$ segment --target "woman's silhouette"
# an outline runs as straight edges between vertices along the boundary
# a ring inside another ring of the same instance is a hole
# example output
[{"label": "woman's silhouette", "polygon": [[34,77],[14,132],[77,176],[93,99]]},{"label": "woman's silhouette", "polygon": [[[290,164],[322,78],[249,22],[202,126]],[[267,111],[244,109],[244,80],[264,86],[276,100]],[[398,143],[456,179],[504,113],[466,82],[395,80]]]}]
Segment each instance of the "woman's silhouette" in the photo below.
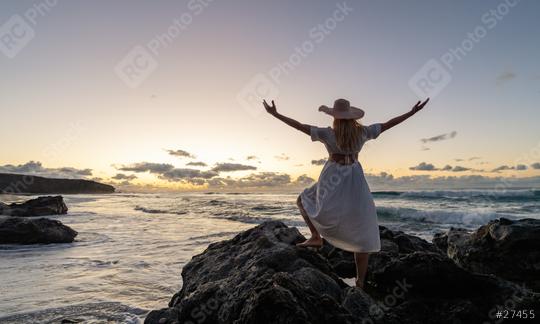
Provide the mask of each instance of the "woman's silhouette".
[{"label": "woman's silhouette", "polygon": [[356,120],[364,117],[364,111],[358,108],[352,107],[346,99],[336,99],[333,109],[323,105],[318,109],[334,117],[333,127],[322,128],[301,123],[278,113],[273,100],[271,106],[263,100],[264,107],[268,113],[289,125],[311,136],[312,141],[319,141],[323,143],[329,153],[329,157],[322,170],[318,180],[314,185],[304,190],[298,198],[297,203],[301,213],[311,232],[311,237],[297,246],[310,247],[322,247],[322,236],[334,246],[354,253],[357,271],[356,286],[363,288],[369,253],[380,252],[380,242],[375,205],[361,166],[357,159],[358,153],[366,141],[377,138],[379,134],[404,121],[422,109],[428,102],[429,98],[422,102],[418,101],[410,111],[385,123],[379,123],[368,126],[363,126]]}]

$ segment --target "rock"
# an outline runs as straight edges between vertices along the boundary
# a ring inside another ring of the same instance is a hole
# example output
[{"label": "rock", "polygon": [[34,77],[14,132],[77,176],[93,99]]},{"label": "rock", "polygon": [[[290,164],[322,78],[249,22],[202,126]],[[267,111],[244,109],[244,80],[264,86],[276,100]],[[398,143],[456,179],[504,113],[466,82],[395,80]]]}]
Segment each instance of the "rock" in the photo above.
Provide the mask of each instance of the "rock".
[{"label": "rock", "polygon": [[540,220],[533,219],[511,220],[502,218],[490,222],[471,233],[466,230],[453,228],[443,234],[437,234],[434,238],[434,243],[447,253],[450,258],[463,268],[473,272],[485,274],[493,274],[511,281],[524,284],[536,291],[540,291]]},{"label": "rock", "polygon": [[[234,323],[355,323],[368,316],[367,311],[373,302],[367,294],[355,293],[335,274],[327,260],[317,252],[294,246],[305,239],[296,228],[289,228],[280,222],[267,222],[239,234],[231,240],[211,244],[203,253],[194,257],[182,270],[183,287],[172,299],[167,309],[150,312],[145,321],[147,323]],[[352,310],[362,312],[353,314]]]},{"label": "rock", "polygon": [[68,319],[62,319],[61,324],[69,324],[80,323],[83,321],[76,319],[72,319],[66,318]]},{"label": "rock", "polygon": [[446,232],[436,233],[433,238],[432,241],[443,253],[447,254],[448,250],[448,237],[450,237],[454,245],[458,242],[462,242],[468,240],[471,234],[471,231],[466,229],[460,228],[456,228],[452,227],[449,231]]},{"label": "rock", "polygon": [[[388,254],[392,255],[402,253],[408,253],[418,251],[439,252],[439,250],[432,244],[420,238],[406,234],[400,231],[392,231],[383,226],[379,226],[381,242],[381,252],[376,254],[372,254],[370,263],[378,263],[377,259],[385,260]],[[356,276],[356,268],[353,253],[336,248],[329,244],[325,240],[321,253],[330,263],[333,269],[340,277],[347,278],[351,278]]]},{"label": "rock", "polygon": [[62,179],[46,178],[37,176],[17,174],[0,173],[0,193],[15,194],[29,193],[32,194],[78,194],[111,193],[115,192],[115,188],[112,186],[88,180],[78,179]]},{"label": "rock", "polygon": [[61,196],[44,196],[29,200],[23,203],[14,203],[7,205],[0,202],[0,215],[17,216],[35,216],[58,215],[67,213],[68,209]]},{"label": "rock", "polygon": [[61,223],[60,221],[43,218],[31,218],[9,217],[0,217],[0,244],[33,244],[68,243],[72,242],[78,233],[69,227]]},{"label": "rock", "polygon": [[326,244],[320,253],[308,249],[295,247],[295,243],[305,240],[296,228],[289,228],[279,221],[267,222],[241,233],[232,239],[211,244],[203,253],[194,257],[182,270],[182,289],[172,297],[168,308],[150,312],[144,323],[364,323],[474,323],[489,320],[496,320],[494,316],[497,305],[506,305],[511,302],[515,309],[533,309],[540,306],[539,296],[527,289],[497,277],[472,273],[458,266],[434,245],[422,239],[381,227],[380,231],[384,250],[371,256],[366,292],[346,285],[338,276],[342,265],[349,262],[352,255]]}]

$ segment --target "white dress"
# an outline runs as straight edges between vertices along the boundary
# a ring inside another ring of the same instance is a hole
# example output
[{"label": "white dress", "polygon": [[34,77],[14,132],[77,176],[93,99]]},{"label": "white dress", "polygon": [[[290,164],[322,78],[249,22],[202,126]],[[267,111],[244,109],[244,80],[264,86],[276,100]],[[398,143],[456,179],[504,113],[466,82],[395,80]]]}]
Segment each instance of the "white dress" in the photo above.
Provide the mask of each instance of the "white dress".
[{"label": "white dress", "polygon": [[[362,167],[358,161],[348,165],[342,165],[329,160],[325,164],[316,183],[302,192],[300,196],[302,204],[310,219],[323,238],[334,246],[350,252],[380,252],[380,241],[375,204],[364,174]],[[375,124],[363,127],[363,131],[357,147],[353,152],[345,152],[338,148],[334,132],[331,127],[323,128],[312,126],[310,130],[312,141],[319,141],[324,144],[329,154],[336,153],[343,154],[359,152],[366,141],[377,138],[381,132],[381,124]]]}]

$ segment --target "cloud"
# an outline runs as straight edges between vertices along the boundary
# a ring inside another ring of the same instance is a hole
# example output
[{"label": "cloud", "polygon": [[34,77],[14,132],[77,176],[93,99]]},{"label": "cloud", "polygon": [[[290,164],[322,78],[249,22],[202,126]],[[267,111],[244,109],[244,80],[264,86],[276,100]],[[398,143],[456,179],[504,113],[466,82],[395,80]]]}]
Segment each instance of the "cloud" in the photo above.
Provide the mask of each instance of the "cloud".
[{"label": "cloud", "polygon": [[225,178],[218,178],[210,179],[208,183],[210,187],[227,187],[246,188],[271,187],[286,186],[291,184],[291,179],[290,175],[281,173],[269,172],[262,172],[258,173],[254,173],[244,177],[237,179],[233,179],[229,177]]},{"label": "cloud", "polygon": [[531,168],[536,169],[540,169],[540,163],[539,162],[531,164]]},{"label": "cloud", "polygon": [[190,162],[185,165],[192,166],[198,166],[205,167],[208,165],[205,163],[200,161],[196,161],[194,162]]},{"label": "cloud", "polygon": [[172,170],[175,167],[171,164],[159,163],[144,162],[135,163],[130,165],[126,165],[115,167],[119,170],[124,171],[138,172],[137,173],[147,172],[159,174]]},{"label": "cloud", "polygon": [[526,165],[520,164],[516,166],[512,166],[504,165],[500,166],[492,170],[492,172],[497,172],[509,170],[513,170],[520,171],[527,170],[528,168]]},{"label": "cloud", "polygon": [[457,133],[458,132],[454,131],[453,132],[445,134],[443,134],[428,138],[425,138],[421,139],[422,143],[428,143],[437,142],[454,138],[455,136],[456,138]]},{"label": "cloud", "polygon": [[516,74],[513,72],[509,71],[505,71],[497,76],[496,80],[496,84],[499,85],[501,85],[507,82],[516,78]]},{"label": "cloud", "polygon": [[275,158],[275,159],[283,161],[291,159],[288,156],[283,153],[282,153],[279,155],[274,156]]},{"label": "cloud", "polygon": [[188,152],[183,150],[177,149],[179,150],[166,150],[169,154],[173,156],[180,157],[195,158],[195,156]]},{"label": "cloud", "polygon": [[519,165],[516,165],[515,169],[519,171],[527,170],[528,168],[527,166],[522,164],[517,164]]},{"label": "cloud", "polygon": [[117,173],[115,176],[111,177],[112,179],[119,180],[125,180],[130,181],[138,178],[137,177],[136,175],[128,175],[121,173]]},{"label": "cloud", "polygon": [[421,171],[436,171],[437,169],[433,164],[424,162],[422,162],[416,166],[411,167],[409,168],[410,170]]},{"label": "cloud", "polygon": [[244,178],[240,178],[237,182],[240,186],[257,187],[262,186],[266,187],[271,186],[275,186],[286,185],[290,183],[291,179],[290,175],[271,172],[260,172],[262,173],[252,174]]},{"label": "cloud", "polygon": [[205,183],[205,179],[209,179],[218,176],[218,172],[212,171],[202,171],[197,169],[181,168],[175,168],[162,173],[157,177],[163,180],[166,180],[170,182],[174,182],[183,181],[195,184],[201,185]]},{"label": "cloud", "polygon": [[230,172],[234,171],[253,170],[258,169],[254,166],[246,165],[235,163],[217,163],[216,165],[212,170],[216,172]]},{"label": "cloud", "polygon": [[301,175],[293,182],[296,184],[303,186],[307,186],[313,184],[315,181],[316,180],[304,174],[302,175]]},{"label": "cloud", "polygon": [[448,171],[453,172],[474,171],[478,171],[480,172],[482,170],[473,170],[473,169],[461,166],[456,166],[452,167],[451,165],[446,165],[442,168],[438,168],[432,164],[430,163],[422,162],[416,166],[411,167],[409,168],[410,170],[419,171]]},{"label": "cloud", "polygon": [[540,176],[523,178],[509,177],[490,177],[479,175],[453,176],[443,177],[432,177],[429,175],[422,175],[406,176],[395,178],[390,174],[382,173],[377,175],[373,174],[365,174],[368,182],[373,191],[386,190],[411,190],[427,188],[440,189],[475,189],[504,190],[512,188],[530,188],[540,186]]},{"label": "cloud", "polygon": [[[436,171],[459,172],[469,171],[478,172],[487,172],[486,170],[480,169],[476,169],[468,167],[457,165],[456,166],[446,165],[442,168],[438,168],[431,163],[423,162],[415,166],[409,168],[410,170],[417,171]],[[505,171],[510,170],[520,171],[527,170],[528,166],[523,164],[519,164],[515,166],[502,165],[490,171],[497,173],[501,171]],[[540,163],[538,163],[531,165],[531,169],[532,168],[540,169]],[[469,158],[469,161],[478,159],[477,157]],[[456,161],[459,160],[464,161],[461,159],[455,159]],[[484,162],[480,164],[485,164]]]},{"label": "cloud", "polygon": [[83,179],[92,176],[92,169],[79,169],[71,167],[51,168],[46,168],[38,161],[30,161],[24,164],[16,165],[7,164],[7,165],[0,166],[0,173],[9,173],[24,174],[47,177],[56,178]]},{"label": "cloud", "polygon": [[316,160],[312,160],[311,163],[313,165],[324,165],[326,163],[327,159],[323,158],[323,159]]},{"label": "cloud", "polygon": [[258,160],[259,158],[257,156],[253,155],[250,155],[246,157],[246,160]]},{"label": "cloud", "polygon": [[470,157],[468,160],[470,161],[477,160],[481,159],[481,157],[475,156],[474,157]]}]

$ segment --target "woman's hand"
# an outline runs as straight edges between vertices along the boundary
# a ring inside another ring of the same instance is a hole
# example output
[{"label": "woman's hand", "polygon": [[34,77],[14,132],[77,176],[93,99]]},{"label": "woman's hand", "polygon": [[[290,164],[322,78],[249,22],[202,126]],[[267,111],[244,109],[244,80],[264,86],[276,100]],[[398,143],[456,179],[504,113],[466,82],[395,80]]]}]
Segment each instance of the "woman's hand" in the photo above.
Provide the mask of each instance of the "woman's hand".
[{"label": "woman's hand", "polygon": [[271,107],[266,101],[267,100],[263,100],[263,104],[267,112],[273,115],[274,115],[278,112],[277,111],[274,101],[272,99],[272,103]]},{"label": "woman's hand", "polygon": [[303,124],[291,118],[285,116],[278,113],[274,102],[273,100],[271,101],[272,105],[270,105],[265,101],[267,100],[263,100],[263,104],[267,112],[276,118],[282,121],[288,125],[298,130],[299,130],[308,135],[310,135],[310,132],[311,126],[307,125],[308,124]]},{"label": "woman's hand", "polygon": [[427,98],[424,102],[418,101],[416,104],[412,109],[412,113],[416,113],[422,109],[423,109],[425,105],[429,102],[430,98]]},{"label": "woman's hand", "polygon": [[418,101],[412,109],[408,112],[400,116],[394,118],[390,120],[385,123],[382,123],[381,129],[381,133],[401,123],[406,120],[419,111],[424,108],[425,105],[429,102],[429,98],[427,98],[424,102]]}]

